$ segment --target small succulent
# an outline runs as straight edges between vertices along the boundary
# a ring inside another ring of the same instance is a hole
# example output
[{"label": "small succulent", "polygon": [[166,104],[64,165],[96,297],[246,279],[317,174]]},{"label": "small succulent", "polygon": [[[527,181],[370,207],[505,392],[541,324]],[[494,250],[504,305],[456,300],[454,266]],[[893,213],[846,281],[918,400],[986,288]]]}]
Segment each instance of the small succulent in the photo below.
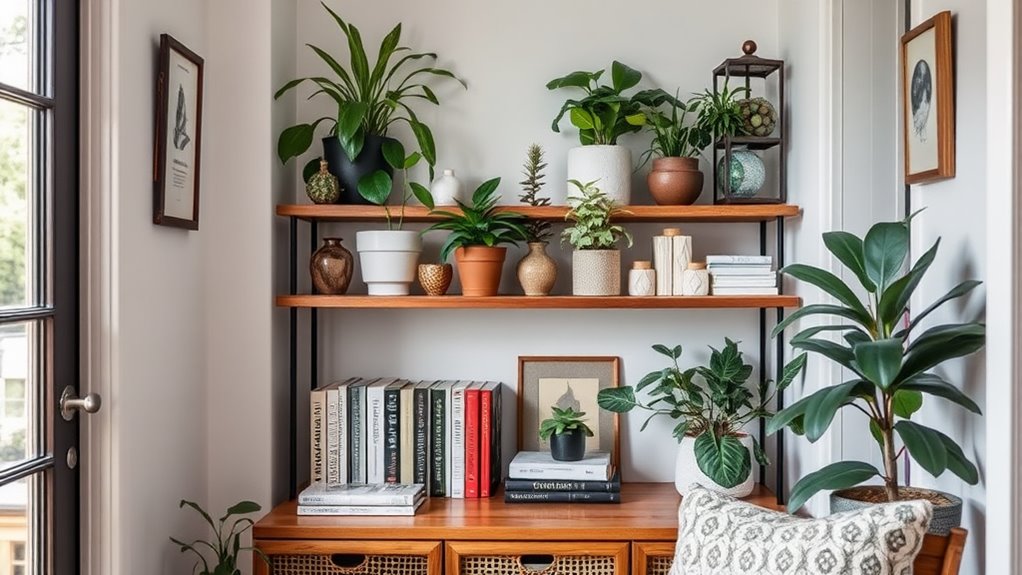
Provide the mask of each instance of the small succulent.
[{"label": "small succulent", "polygon": [[[544,161],[544,150],[537,144],[532,144],[528,149],[526,161],[523,166],[523,174],[526,178],[518,184],[522,185],[523,193],[518,197],[522,203],[532,206],[548,206],[551,202],[550,197],[542,197],[538,195],[545,184],[543,180],[545,176],[543,170],[548,166]],[[529,243],[546,241],[552,234],[550,221],[531,220],[524,225]]]},{"label": "small succulent", "polygon": [[591,437],[595,434],[584,422],[585,412],[577,412],[571,407],[562,409],[552,405],[553,416],[543,421],[540,426],[539,431],[539,435],[542,440],[547,440],[553,435],[561,435],[567,432],[577,430],[581,430],[587,437]]}]

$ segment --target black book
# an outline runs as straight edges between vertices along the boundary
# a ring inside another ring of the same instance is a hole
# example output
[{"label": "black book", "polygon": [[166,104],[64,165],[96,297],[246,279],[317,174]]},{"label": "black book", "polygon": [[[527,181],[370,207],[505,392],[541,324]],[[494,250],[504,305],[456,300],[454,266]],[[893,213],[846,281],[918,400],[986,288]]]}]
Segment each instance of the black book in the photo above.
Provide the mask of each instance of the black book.
[{"label": "black book", "polygon": [[620,503],[620,492],[575,492],[553,491],[505,491],[504,499],[506,503],[542,503],[546,502],[555,503],[573,502],[582,503]]},{"label": "black book", "polygon": [[421,382],[415,386],[413,394],[413,421],[414,425],[413,440],[413,483],[427,485],[429,467],[430,411],[430,397],[429,383]]},{"label": "black book", "polygon": [[365,483],[367,478],[366,397],[366,386],[374,380],[362,380],[348,387],[348,419],[349,431],[348,436],[349,444],[348,449],[349,479],[350,483]]},{"label": "black book", "polygon": [[400,483],[400,389],[405,382],[399,381],[394,384],[388,385],[384,392],[384,478],[387,483]]},{"label": "black book", "polygon": [[510,479],[505,480],[505,491],[524,492],[596,492],[619,493],[621,488],[620,475],[617,471],[609,481],[544,480]]},{"label": "black book", "polygon": [[443,497],[447,496],[446,473],[446,445],[445,441],[446,407],[446,391],[443,387],[444,383],[438,383],[430,389],[431,412],[430,431],[431,462],[430,485],[430,496]]}]

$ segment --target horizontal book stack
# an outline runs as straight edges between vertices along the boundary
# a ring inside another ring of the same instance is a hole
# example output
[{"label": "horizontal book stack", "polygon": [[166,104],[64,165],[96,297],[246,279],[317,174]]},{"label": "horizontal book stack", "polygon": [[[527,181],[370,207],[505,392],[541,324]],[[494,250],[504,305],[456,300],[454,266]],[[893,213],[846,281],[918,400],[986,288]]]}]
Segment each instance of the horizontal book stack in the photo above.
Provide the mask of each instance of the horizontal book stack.
[{"label": "horizontal book stack", "polygon": [[611,464],[609,453],[600,452],[587,453],[582,460],[570,462],[554,460],[549,452],[534,452],[524,451],[518,453],[511,463],[505,485],[505,503],[620,503],[620,476]]},{"label": "horizontal book stack", "polygon": [[711,277],[711,295],[733,296],[752,295],[778,295],[777,273],[773,268],[773,256],[737,255],[709,255],[707,259],[707,268]]},{"label": "horizontal book stack", "polygon": [[498,382],[452,381],[412,381],[389,378],[352,378],[315,389],[310,399],[311,451],[311,481],[329,486],[351,484],[416,484],[424,486],[426,496],[467,498],[490,497],[501,481],[500,421],[502,385]]},{"label": "horizontal book stack", "polygon": [[297,515],[320,516],[355,515],[376,516],[413,516],[425,499],[425,490],[423,485],[377,484],[347,484],[329,485],[318,481],[299,493]]}]

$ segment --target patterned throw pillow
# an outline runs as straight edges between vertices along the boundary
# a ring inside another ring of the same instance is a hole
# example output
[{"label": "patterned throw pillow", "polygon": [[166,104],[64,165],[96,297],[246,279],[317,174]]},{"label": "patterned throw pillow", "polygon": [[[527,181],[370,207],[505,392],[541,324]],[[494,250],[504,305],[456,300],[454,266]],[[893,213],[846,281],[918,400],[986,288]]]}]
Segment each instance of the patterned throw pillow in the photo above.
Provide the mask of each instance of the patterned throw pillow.
[{"label": "patterned throw pillow", "polygon": [[806,519],[758,507],[694,485],[679,508],[679,535],[670,575],[911,575],[913,562],[920,549],[932,515],[932,508],[928,502],[914,501],[878,505],[857,511],[841,513],[818,519]]}]

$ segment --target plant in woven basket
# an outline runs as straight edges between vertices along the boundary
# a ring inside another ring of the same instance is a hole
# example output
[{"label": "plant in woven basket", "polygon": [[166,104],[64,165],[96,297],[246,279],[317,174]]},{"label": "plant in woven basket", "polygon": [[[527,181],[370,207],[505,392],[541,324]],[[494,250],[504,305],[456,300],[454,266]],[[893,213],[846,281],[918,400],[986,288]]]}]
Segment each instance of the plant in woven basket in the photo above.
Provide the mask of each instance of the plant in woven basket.
[{"label": "plant in woven basket", "polygon": [[[548,166],[544,161],[544,150],[537,144],[532,144],[528,149],[526,162],[523,166],[523,174],[526,178],[519,183],[524,191],[519,197],[521,202],[534,207],[550,205],[551,201],[549,197],[540,197],[539,194],[545,184],[543,180],[545,176],[543,170]],[[524,224],[527,236],[527,243],[546,241],[552,235],[550,221],[530,220]]]},{"label": "plant in woven basket", "polygon": [[568,199],[574,203],[572,208],[566,215],[566,219],[575,223],[562,232],[562,241],[568,242],[577,250],[613,250],[618,242],[624,238],[630,248],[632,244],[632,235],[621,226],[610,221],[613,216],[622,212],[609,197],[598,188],[595,181],[584,183],[574,180],[568,181],[579,190],[579,194]]},{"label": "plant in woven basket", "polygon": [[238,555],[242,551],[251,551],[268,565],[272,565],[267,556],[259,549],[247,546],[241,546],[241,535],[253,526],[253,520],[247,517],[241,517],[230,521],[232,517],[254,513],[261,511],[261,506],[251,501],[242,501],[228,508],[225,514],[216,521],[197,503],[181,499],[178,508],[190,507],[199,513],[212,530],[213,537],[209,540],[197,539],[189,543],[172,537],[171,541],[179,546],[182,553],[191,552],[197,556],[198,560],[193,571],[197,571],[199,575],[242,575],[237,566]]}]

